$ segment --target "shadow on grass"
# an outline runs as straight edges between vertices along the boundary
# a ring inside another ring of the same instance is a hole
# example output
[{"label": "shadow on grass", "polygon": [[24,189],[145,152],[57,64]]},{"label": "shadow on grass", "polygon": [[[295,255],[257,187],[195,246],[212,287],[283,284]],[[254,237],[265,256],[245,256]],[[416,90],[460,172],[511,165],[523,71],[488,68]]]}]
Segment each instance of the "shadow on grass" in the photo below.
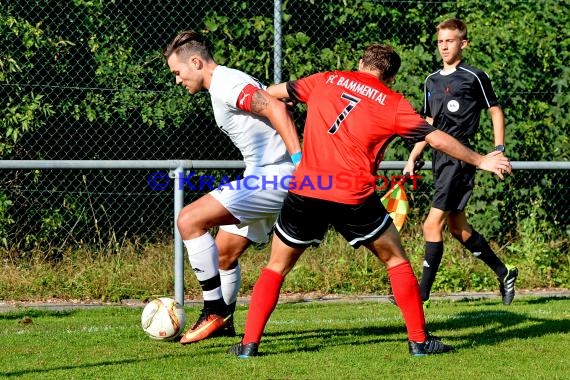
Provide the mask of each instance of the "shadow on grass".
[{"label": "shadow on grass", "polygon": [[25,369],[9,372],[4,372],[0,371],[0,377],[4,378],[13,377],[40,375],[40,374],[44,375],[55,371],[59,371],[83,369],[95,368],[99,367],[112,366],[145,362],[156,359],[159,360],[184,356],[188,356],[188,353],[184,351],[179,354],[165,354],[158,356],[151,357],[137,358],[114,360],[110,360],[93,363],[89,363],[73,365],[69,365],[55,366],[50,368],[32,369]]},{"label": "shadow on grass", "polygon": [[[441,337],[443,341],[454,346],[455,350],[470,348],[477,346],[492,346],[514,339],[536,338],[551,334],[570,333],[570,321],[562,314],[559,319],[530,317],[527,313],[510,311],[506,308],[497,309],[497,300],[477,301],[477,310],[460,312],[442,320],[428,322],[427,327],[430,332]],[[263,346],[269,349],[262,354],[267,355],[300,352],[314,352],[329,346],[350,346],[394,342],[405,343],[407,338],[403,322],[401,326],[392,326],[388,325],[351,328],[326,328],[310,329],[301,331],[293,329],[274,332],[268,332],[264,334]],[[570,299],[570,297],[549,297],[548,298],[521,300],[516,302],[531,305],[542,304]],[[453,303],[472,302],[474,300],[466,300]],[[482,332],[472,332],[473,329],[480,329]],[[283,345],[291,347],[287,349]]]},{"label": "shadow on grass", "polygon": [[530,305],[543,304],[553,301],[566,300],[570,300],[570,296],[551,296],[547,297],[534,298],[526,299],[522,299],[521,301],[517,300],[517,303],[523,302]]},{"label": "shadow on grass", "polygon": [[[483,330],[480,332],[468,332],[462,335],[460,339],[464,341],[464,343],[454,345],[458,348],[468,348],[476,346],[495,345],[513,339],[530,339],[552,334],[564,334],[570,333],[570,322],[565,315],[561,315],[559,319],[532,317],[525,313],[519,313],[506,310],[488,309],[480,309],[479,310],[463,312],[457,314],[450,317],[443,327],[461,334],[462,330],[479,327]],[[549,298],[551,299],[522,301],[530,305],[541,304],[569,298]]]},{"label": "shadow on grass", "polygon": [[24,309],[0,313],[0,320],[12,320],[21,319],[25,317],[35,318],[44,317],[62,317],[71,316],[77,312],[77,310],[67,309],[69,310],[45,310],[30,308],[24,308]]},{"label": "shadow on grass", "polygon": [[[335,328],[326,328],[301,331],[289,331],[271,332],[264,335],[263,346],[268,350],[262,349],[261,355],[267,355],[302,352],[316,352],[325,347],[336,346],[346,346],[378,344],[390,342],[405,343],[405,327],[370,327],[341,329]],[[285,345],[292,348],[284,348]]]},{"label": "shadow on grass", "polygon": [[[162,352],[159,354],[149,351],[139,354],[135,357],[128,357],[118,358],[114,360],[103,360],[86,363],[61,365],[45,366],[41,368],[26,368],[9,371],[4,371],[0,370],[0,379],[5,378],[20,378],[18,377],[33,378],[37,376],[55,378],[76,378],[77,374],[66,374],[56,373],[59,371],[74,371],[82,369],[87,370],[94,369],[97,373],[96,378],[100,379],[104,379],[109,377],[107,373],[114,370],[114,367],[132,364],[157,362],[157,365],[167,365],[169,360],[184,358],[195,358],[198,356],[202,356],[206,357],[216,355],[225,354],[230,345],[227,339],[209,339],[190,345],[181,345],[179,340],[165,341],[155,342],[157,346],[174,346],[177,352]],[[152,342],[148,347],[151,350],[153,346]],[[113,378],[117,378],[117,373],[114,374]],[[142,374],[140,378],[145,378]],[[182,374],[180,378],[185,378]],[[226,355],[231,358],[229,354]]]}]

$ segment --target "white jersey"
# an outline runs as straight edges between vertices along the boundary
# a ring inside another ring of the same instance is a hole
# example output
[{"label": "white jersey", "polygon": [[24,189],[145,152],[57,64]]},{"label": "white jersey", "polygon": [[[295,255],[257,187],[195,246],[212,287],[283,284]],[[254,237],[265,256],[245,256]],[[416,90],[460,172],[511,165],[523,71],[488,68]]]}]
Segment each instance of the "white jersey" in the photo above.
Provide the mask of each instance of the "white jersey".
[{"label": "white jersey", "polygon": [[214,70],[209,90],[216,123],[229,137],[242,154],[246,166],[263,166],[286,162],[290,162],[290,158],[283,140],[267,119],[244,111],[237,107],[238,96],[247,84],[263,89],[267,88],[254,78],[238,70],[219,65]]}]

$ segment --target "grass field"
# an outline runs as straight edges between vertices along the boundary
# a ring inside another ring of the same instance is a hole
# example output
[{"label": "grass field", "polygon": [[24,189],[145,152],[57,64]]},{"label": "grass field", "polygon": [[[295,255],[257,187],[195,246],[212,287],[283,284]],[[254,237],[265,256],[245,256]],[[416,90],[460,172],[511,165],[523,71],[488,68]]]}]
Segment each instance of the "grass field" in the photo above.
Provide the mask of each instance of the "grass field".
[{"label": "grass field", "polygon": [[[399,309],[386,302],[313,302],[280,304],[270,319],[260,350],[262,357],[238,360],[224,352],[240,338],[215,338],[184,347],[178,343],[153,341],[145,335],[140,326],[141,308],[116,306],[68,309],[60,311],[24,308],[0,314],[0,378],[47,379],[146,379],[169,378],[196,379],[428,379],[570,379],[570,298],[520,297],[508,308],[497,300],[434,301],[426,313],[429,330],[457,348],[454,353],[414,359],[408,355],[405,332]],[[247,310],[240,306],[236,313],[238,334],[242,332]],[[187,306],[188,325],[198,316],[199,309]]]}]

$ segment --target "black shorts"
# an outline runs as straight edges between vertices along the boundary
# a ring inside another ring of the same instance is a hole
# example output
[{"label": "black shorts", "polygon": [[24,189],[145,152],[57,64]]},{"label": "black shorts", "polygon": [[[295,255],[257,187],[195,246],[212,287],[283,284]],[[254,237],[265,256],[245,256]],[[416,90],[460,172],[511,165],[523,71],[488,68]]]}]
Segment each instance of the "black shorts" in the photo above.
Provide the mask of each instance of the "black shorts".
[{"label": "black shorts", "polygon": [[284,243],[292,247],[306,247],[310,245],[318,246],[322,240],[330,225],[345,238],[352,247],[357,248],[361,245],[375,240],[392,224],[392,220],[382,204],[377,194],[373,194],[361,204],[357,205],[344,204],[302,196],[289,192],[285,200],[275,226],[275,232]]},{"label": "black shorts", "polygon": [[434,149],[433,154],[433,170],[435,186],[435,191],[433,199],[432,207],[445,211],[462,211],[466,208],[467,203],[473,192],[476,167],[472,165],[456,159]]}]

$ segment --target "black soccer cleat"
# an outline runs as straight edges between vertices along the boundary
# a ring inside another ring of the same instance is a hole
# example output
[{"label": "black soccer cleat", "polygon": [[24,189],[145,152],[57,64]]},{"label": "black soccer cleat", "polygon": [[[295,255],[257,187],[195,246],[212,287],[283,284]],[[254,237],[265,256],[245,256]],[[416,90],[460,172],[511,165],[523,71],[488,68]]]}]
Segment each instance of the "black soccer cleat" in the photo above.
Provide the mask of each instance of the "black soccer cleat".
[{"label": "black soccer cleat", "polygon": [[451,346],[444,344],[440,339],[436,337],[427,333],[427,340],[421,343],[409,341],[408,344],[409,352],[412,356],[416,357],[439,354],[449,352],[453,350]]},{"label": "black soccer cleat", "polygon": [[229,349],[228,348],[228,353],[236,356],[240,358],[248,358],[258,356],[258,343],[254,343],[254,342],[243,345],[241,342],[234,345]]},{"label": "black soccer cleat", "polygon": [[510,305],[515,297],[515,283],[518,276],[518,269],[515,267],[507,266],[508,271],[506,275],[503,280],[499,280],[500,284],[500,292],[502,296],[502,301],[504,305]]}]

